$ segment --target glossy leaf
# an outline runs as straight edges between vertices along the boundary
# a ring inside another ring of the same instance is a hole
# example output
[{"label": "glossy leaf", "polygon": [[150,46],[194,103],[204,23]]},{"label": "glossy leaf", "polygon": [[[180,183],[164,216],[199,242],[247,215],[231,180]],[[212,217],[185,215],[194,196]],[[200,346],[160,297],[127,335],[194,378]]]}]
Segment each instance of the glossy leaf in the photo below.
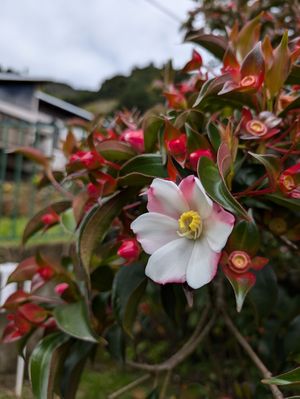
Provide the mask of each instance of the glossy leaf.
[{"label": "glossy leaf", "polygon": [[242,220],[235,225],[227,243],[227,248],[229,253],[230,253],[236,250],[246,251],[250,256],[254,256],[259,249],[261,244],[259,231],[257,226],[254,221],[250,222],[248,221]]},{"label": "glossy leaf", "polygon": [[97,343],[99,339],[93,331],[90,325],[87,311],[86,306],[82,301],[79,302],[62,305],[56,307],[53,314],[56,322],[59,328],[65,333],[81,340]]},{"label": "glossy leaf", "polygon": [[30,257],[20,262],[17,267],[10,275],[7,281],[8,284],[14,282],[23,282],[27,280],[30,280],[37,271],[38,270],[38,266],[34,257]]},{"label": "glossy leaf", "polygon": [[249,295],[249,297],[255,308],[257,316],[261,319],[268,316],[272,311],[276,305],[278,297],[278,288],[276,275],[271,266],[266,265],[262,270],[259,270],[256,274],[256,283]]},{"label": "glossy leaf", "polygon": [[206,149],[210,147],[208,142],[205,136],[199,133],[193,129],[187,123],[185,124],[185,128],[187,139],[187,147],[189,152],[192,152],[198,149]]},{"label": "glossy leaf", "polygon": [[283,85],[289,74],[290,68],[290,52],[288,46],[288,33],[287,30],[284,34],[280,43],[273,53],[273,62],[271,68],[267,71],[265,80],[266,86],[270,92],[271,96],[275,96],[279,92]]},{"label": "glossy leaf", "polygon": [[280,172],[280,162],[279,158],[274,155],[271,154],[265,155],[249,152],[249,154],[257,160],[262,164],[263,164],[266,170],[270,183],[270,187],[273,188],[276,186],[278,177]]},{"label": "glossy leaf", "polygon": [[45,226],[41,219],[43,215],[44,215],[52,211],[57,212],[55,213],[60,214],[65,211],[71,206],[71,202],[69,201],[60,201],[54,203],[38,212],[34,217],[30,219],[25,228],[23,234],[22,241],[24,245],[35,233],[36,233],[44,228]]},{"label": "glossy leaf", "polygon": [[61,224],[66,231],[67,232],[72,234],[75,232],[76,228],[76,222],[73,209],[69,209],[61,214]]},{"label": "glossy leaf", "polygon": [[300,65],[298,65],[294,64],[291,69],[285,82],[287,84],[295,85],[300,84]]},{"label": "glossy leaf", "polygon": [[33,393],[37,399],[54,399],[54,387],[55,377],[60,361],[60,348],[67,342],[68,338],[65,334],[55,333],[47,336],[36,346],[30,358],[29,371],[30,369],[30,377]]},{"label": "glossy leaf", "polygon": [[260,25],[261,14],[259,14],[253,19],[247,22],[243,27],[238,34],[236,42],[236,46],[241,59],[243,59],[249,52],[252,49],[259,38],[260,28],[261,23]]},{"label": "glossy leaf", "polygon": [[112,290],[112,303],[114,312],[119,323],[123,328],[127,334],[131,336],[131,331],[133,323],[135,319],[138,304],[143,294],[146,287],[147,281],[144,270],[144,265],[138,263],[127,266],[122,267],[115,277]]},{"label": "glossy leaf", "polygon": [[219,130],[217,126],[211,121],[207,126],[207,128],[208,136],[213,147],[215,151],[217,151],[221,143],[221,139]]},{"label": "glossy leaf", "polygon": [[84,218],[79,228],[79,236],[77,244],[77,249],[84,268],[88,274],[91,259],[94,251],[104,238],[107,233],[110,226],[114,219],[118,216],[122,209],[132,198],[136,191],[132,189],[130,190],[124,190],[121,192],[116,194],[109,199],[101,206],[97,205],[88,212]]},{"label": "glossy leaf", "polygon": [[94,289],[100,292],[104,292],[110,290],[112,286],[114,276],[114,272],[112,270],[109,266],[98,266],[91,274],[91,281],[92,289]]},{"label": "glossy leaf", "polygon": [[246,220],[251,221],[251,218],[246,211],[242,206],[231,194],[224,182],[214,162],[206,157],[202,157],[199,162],[198,173],[200,179],[206,191],[211,197],[215,201],[229,211],[237,215]]},{"label": "glossy leaf", "polygon": [[201,31],[199,32],[191,32],[185,37],[185,41],[189,41],[198,44],[207,50],[220,60],[222,60],[228,44],[227,40],[222,36],[220,36],[209,34],[205,34]]},{"label": "glossy leaf", "polygon": [[279,205],[289,209],[293,211],[298,212],[300,211],[300,202],[299,200],[287,197],[282,194],[278,192],[277,193],[265,195],[266,198],[271,201]]},{"label": "glossy leaf", "polygon": [[234,291],[236,303],[236,308],[237,312],[241,312],[246,297],[249,292],[254,285],[255,283],[255,276],[251,273],[245,273],[241,275],[233,275],[235,274],[229,272],[228,270],[224,269],[224,272]]},{"label": "glossy leaf", "polygon": [[119,325],[115,324],[114,323],[107,331],[105,337],[108,343],[107,348],[112,357],[119,361],[120,362],[124,362],[125,356],[125,342],[124,335],[122,329]]},{"label": "glossy leaf", "polygon": [[144,132],[144,142],[145,152],[150,152],[155,151],[156,146],[159,141],[159,134],[160,130],[164,125],[164,119],[160,115],[161,111],[162,111],[161,107],[157,107],[147,112],[144,117],[143,122],[142,128]]},{"label": "glossy leaf", "polygon": [[162,157],[157,154],[143,154],[133,158],[123,165],[119,172],[119,177],[118,181],[120,185],[125,186],[142,186],[148,183],[155,177],[160,177],[165,178],[168,176],[167,169],[163,164]]},{"label": "glossy leaf", "polygon": [[267,379],[263,379],[262,382],[266,384],[272,384],[281,386],[282,385],[287,385],[300,384],[300,367],[298,367],[292,370],[274,377]]},{"label": "glossy leaf", "polygon": [[12,151],[14,153],[20,154],[24,156],[34,162],[44,167],[44,168],[48,168],[49,166],[49,161],[47,157],[45,156],[43,152],[35,148],[29,147],[24,147],[19,147]]},{"label": "glossy leaf", "polygon": [[91,343],[80,341],[75,341],[70,347],[67,354],[65,363],[64,363],[62,371],[62,377],[60,383],[60,389],[63,399],[75,399],[77,391],[81,378],[80,378],[89,355],[94,347],[95,346]]},{"label": "glossy leaf", "polygon": [[120,141],[114,140],[106,140],[97,145],[96,148],[97,152],[99,152],[106,160],[115,162],[118,161],[125,161],[135,156],[136,155],[136,151],[128,144]]}]

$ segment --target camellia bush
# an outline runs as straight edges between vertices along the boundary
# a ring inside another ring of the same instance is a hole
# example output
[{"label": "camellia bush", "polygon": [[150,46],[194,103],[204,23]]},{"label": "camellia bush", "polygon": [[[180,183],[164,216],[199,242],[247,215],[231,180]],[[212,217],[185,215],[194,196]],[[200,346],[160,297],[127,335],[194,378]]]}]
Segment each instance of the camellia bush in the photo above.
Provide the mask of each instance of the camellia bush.
[{"label": "camellia bush", "polygon": [[[300,94],[299,39],[289,40],[288,31],[283,32],[277,45],[267,33],[261,34],[260,28],[267,17],[263,12],[242,25],[227,29],[227,36],[216,36],[193,30],[186,37],[207,48],[223,63],[219,68],[208,68],[196,49],[175,82],[167,72],[162,86],[166,103],[150,110],[143,117],[136,112],[123,111],[110,118],[100,120],[88,127],[86,137],[78,143],[71,129],[62,147],[67,160],[65,173],[51,171],[51,162],[36,150],[22,147],[16,150],[41,165],[45,172],[40,186],[52,183],[61,196],[61,200],[51,204],[33,217],[26,226],[23,237],[24,244],[39,231],[47,230],[60,223],[71,238],[69,255],[57,260],[48,259],[42,252],[22,261],[9,278],[8,283],[32,280],[30,293],[20,289],[8,298],[3,307],[8,311],[8,322],[2,338],[3,343],[19,340],[21,352],[33,333],[39,341],[30,357],[29,372],[34,396],[40,399],[58,397],[70,399],[75,397],[80,375],[88,359],[107,352],[123,366],[145,372],[138,381],[120,391],[120,395],[138,384],[149,384],[149,398],[167,398],[169,391],[181,381],[199,388],[198,398],[284,398],[295,394],[294,384],[300,383],[300,368],[296,367],[300,359],[299,273],[300,207]],[[111,398],[120,397],[117,391]]]}]

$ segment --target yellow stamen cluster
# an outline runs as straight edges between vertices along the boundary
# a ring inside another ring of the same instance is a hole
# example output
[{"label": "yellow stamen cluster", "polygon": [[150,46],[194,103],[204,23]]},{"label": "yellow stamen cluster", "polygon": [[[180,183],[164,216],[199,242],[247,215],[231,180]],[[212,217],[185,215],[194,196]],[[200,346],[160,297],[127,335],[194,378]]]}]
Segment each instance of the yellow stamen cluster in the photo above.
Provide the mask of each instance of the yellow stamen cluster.
[{"label": "yellow stamen cluster", "polygon": [[282,181],[284,186],[286,189],[286,190],[290,191],[296,188],[296,186],[294,178],[290,175],[287,175],[283,177],[283,181]]},{"label": "yellow stamen cluster", "polygon": [[178,220],[178,224],[179,228],[178,232],[177,232],[179,236],[184,237],[195,240],[200,237],[200,236],[202,232],[203,226],[201,218],[198,212],[194,211],[191,210],[183,213]]},{"label": "yellow stamen cluster", "polygon": [[266,134],[268,130],[265,124],[258,120],[252,120],[247,123],[246,128],[251,134],[259,136],[262,136]]},{"label": "yellow stamen cluster", "polygon": [[246,271],[251,265],[251,260],[249,256],[246,252],[242,251],[235,251],[230,254],[229,259],[229,266],[234,272],[238,273],[242,273]]}]

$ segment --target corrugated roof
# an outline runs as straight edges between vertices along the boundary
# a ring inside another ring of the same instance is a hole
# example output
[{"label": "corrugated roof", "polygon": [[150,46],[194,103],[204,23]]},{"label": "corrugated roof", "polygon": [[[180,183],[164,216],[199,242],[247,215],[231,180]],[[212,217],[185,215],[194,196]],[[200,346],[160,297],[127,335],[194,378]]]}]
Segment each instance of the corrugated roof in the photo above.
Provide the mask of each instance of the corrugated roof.
[{"label": "corrugated roof", "polygon": [[66,111],[72,113],[72,114],[89,121],[93,120],[94,116],[93,114],[81,108],[71,104],[65,101],[52,96],[48,94],[44,93],[40,91],[35,92],[35,97],[39,100],[49,104]]}]

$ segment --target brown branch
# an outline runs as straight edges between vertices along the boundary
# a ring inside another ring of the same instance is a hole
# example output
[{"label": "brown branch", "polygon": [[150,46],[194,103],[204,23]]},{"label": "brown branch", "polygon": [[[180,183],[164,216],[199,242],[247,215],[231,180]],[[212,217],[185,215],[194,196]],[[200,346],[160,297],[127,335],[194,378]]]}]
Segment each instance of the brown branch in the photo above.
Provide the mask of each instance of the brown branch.
[{"label": "brown branch", "polygon": [[165,399],[166,397],[167,389],[170,382],[172,371],[173,370],[168,370],[165,377],[162,388],[160,392],[159,399]]},{"label": "brown branch", "polygon": [[151,376],[151,374],[147,374],[143,376],[134,381],[127,385],[121,388],[108,396],[108,399],[115,399],[122,395],[123,394],[131,390],[142,383],[149,379]]},{"label": "brown branch", "polygon": [[[235,326],[232,321],[229,317],[227,313],[223,309],[224,320],[229,329],[233,334],[239,343],[259,370],[264,378],[268,378],[273,377],[271,373],[260,359],[246,340],[241,334]],[[275,399],[284,399],[283,395],[276,385],[269,385],[270,388]]]},{"label": "brown branch", "polygon": [[184,360],[191,354],[193,353],[199,344],[205,337],[207,335],[214,324],[216,318],[216,314],[214,313],[204,328],[203,328],[207,318],[209,308],[206,308],[202,315],[201,319],[196,327],[194,332],[187,342],[173,355],[168,359],[162,363],[156,364],[150,365],[152,364],[134,362],[132,361],[127,361],[127,365],[139,369],[151,372],[158,372],[172,370],[179,364]]}]

